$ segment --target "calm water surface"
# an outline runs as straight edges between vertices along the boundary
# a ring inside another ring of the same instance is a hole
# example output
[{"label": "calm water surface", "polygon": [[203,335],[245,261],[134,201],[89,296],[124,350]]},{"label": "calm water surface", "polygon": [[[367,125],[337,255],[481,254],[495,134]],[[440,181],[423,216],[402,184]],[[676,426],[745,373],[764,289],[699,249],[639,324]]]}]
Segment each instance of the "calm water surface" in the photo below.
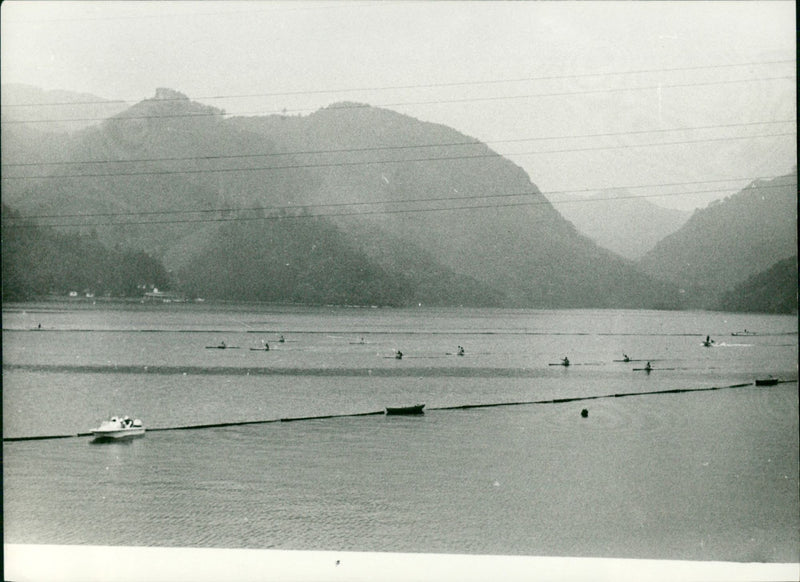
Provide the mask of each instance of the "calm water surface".
[{"label": "calm water surface", "polygon": [[[193,305],[121,306],[78,304],[10,304],[3,309],[3,437],[82,434],[111,414],[136,415],[151,429],[204,424],[270,420],[277,422],[194,430],[155,431],[133,442],[97,445],[87,438],[4,442],[4,535],[8,542],[514,554],[755,561],[800,561],[798,478],[798,402],[796,381],[775,386],[726,388],[768,375],[797,379],[797,318],[701,312],[477,310],[406,310]],[[285,422],[279,419],[369,412],[424,401],[428,412],[422,417],[356,416]],[[452,410],[443,407],[477,404],[533,402],[598,396],[589,400]],[[614,397],[619,394],[713,387],[720,390]],[[652,374],[632,370],[645,362],[614,362],[623,355],[653,362]],[[718,342],[710,349],[700,344],[707,333]],[[572,367],[548,366],[566,355]],[[239,349],[205,349],[222,341]],[[731,336],[746,327],[758,336]],[[464,357],[453,356],[459,344],[467,349]],[[406,354],[402,361],[392,358],[395,348]],[[254,351],[267,341],[271,351]]]}]

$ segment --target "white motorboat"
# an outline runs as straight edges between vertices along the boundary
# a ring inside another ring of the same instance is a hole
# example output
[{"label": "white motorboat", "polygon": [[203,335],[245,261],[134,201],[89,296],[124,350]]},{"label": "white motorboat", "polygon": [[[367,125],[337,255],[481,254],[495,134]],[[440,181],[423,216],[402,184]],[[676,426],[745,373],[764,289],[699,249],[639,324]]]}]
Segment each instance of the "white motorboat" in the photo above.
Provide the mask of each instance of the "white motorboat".
[{"label": "white motorboat", "polygon": [[99,427],[92,429],[92,433],[95,439],[118,439],[143,436],[146,431],[140,419],[131,419],[127,416],[121,417],[114,416],[109,420],[103,421]]}]

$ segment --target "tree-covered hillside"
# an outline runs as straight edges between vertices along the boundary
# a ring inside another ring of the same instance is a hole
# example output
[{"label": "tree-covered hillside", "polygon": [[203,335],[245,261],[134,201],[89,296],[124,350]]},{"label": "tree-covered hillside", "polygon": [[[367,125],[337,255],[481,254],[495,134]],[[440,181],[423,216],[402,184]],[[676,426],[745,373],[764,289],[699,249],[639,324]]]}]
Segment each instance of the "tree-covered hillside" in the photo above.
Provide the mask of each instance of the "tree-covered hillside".
[{"label": "tree-covered hillside", "polygon": [[752,276],[729,292],[721,298],[718,308],[725,311],[757,312],[768,313],[798,313],[798,257],[796,255],[778,262],[765,271]]},{"label": "tree-covered hillside", "polygon": [[718,297],[753,275],[766,269],[778,261],[795,253],[797,249],[797,169],[793,173],[768,180],[757,180],[738,193],[696,212],[682,228],[659,243],[639,261],[641,268],[655,277],[675,282],[688,291],[692,291],[699,300],[698,306],[713,307]]},{"label": "tree-covered hillside", "polygon": [[[458,276],[429,259],[403,252],[384,266],[355,245],[341,229],[327,219],[310,216],[306,213],[265,216],[256,210],[223,225],[208,246],[180,271],[180,287],[187,295],[215,299],[235,299],[253,301],[351,305],[408,305],[420,303],[444,305],[458,304],[476,306],[502,304],[502,297],[490,288],[466,277]],[[397,268],[404,260],[406,268]]]},{"label": "tree-covered hillside", "polygon": [[301,152],[291,163],[303,166],[319,187],[304,194],[313,204],[326,205],[348,201],[369,211],[362,215],[333,218],[355,240],[371,242],[362,249],[372,256],[377,245],[384,260],[390,255],[379,237],[364,236],[378,228],[386,239],[426,250],[427,255],[447,269],[495,289],[509,305],[525,307],[621,307],[678,308],[682,302],[675,286],[644,275],[633,263],[602,249],[579,233],[552,206],[521,167],[492,151],[487,145],[446,126],[422,121],[395,112],[356,103],[338,103],[305,117],[235,118],[229,121],[245,131],[262,134],[286,151]]},{"label": "tree-covered hillside", "polygon": [[31,225],[20,220],[18,214],[2,204],[2,301],[24,300],[48,294],[66,295],[71,292],[122,297],[140,296],[151,287],[167,288],[169,284],[168,273],[161,263],[143,251],[106,248],[94,235],[60,233],[50,228]]}]

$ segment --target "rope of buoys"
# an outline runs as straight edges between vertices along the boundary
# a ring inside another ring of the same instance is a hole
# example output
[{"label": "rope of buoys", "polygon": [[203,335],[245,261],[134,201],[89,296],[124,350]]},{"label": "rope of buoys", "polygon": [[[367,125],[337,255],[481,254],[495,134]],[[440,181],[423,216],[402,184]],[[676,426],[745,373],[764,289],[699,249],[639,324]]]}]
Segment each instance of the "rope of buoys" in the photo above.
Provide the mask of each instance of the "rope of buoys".
[{"label": "rope of buoys", "polygon": [[74,435],[45,435],[22,437],[4,437],[3,442],[25,441],[42,440],[47,440],[60,439],[71,438],[79,436],[84,436],[80,434]]},{"label": "rope of buoys", "polygon": [[[157,432],[187,430],[196,430],[212,428],[220,428],[251,425],[310,420],[365,416],[374,415],[384,415],[384,410],[377,411],[323,415],[299,417],[289,417],[259,420],[227,422],[177,426],[171,427],[160,427],[148,428],[146,432]],[[55,435],[43,435],[20,437],[11,437],[3,438],[3,442],[9,442],[62,439],[71,438],[93,436],[91,432],[84,433]]]},{"label": "rope of buoys", "polygon": [[[427,410],[437,410],[441,411],[542,404],[558,404],[599,399],[666,394],[672,394],[698,392],[740,388],[754,385],[754,381],[717,387],[685,388],[640,392],[621,393],[540,400],[501,402],[431,407]],[[279,422],[290,422],[364,416],[383,415],[385,410],[297,417],[286,417],[271,419],[201,424],[170,427],[147,428],[147,432],[156,432],[186,430],[194,430],[263,424]],[[79,433],[77,434],[28,436],[24,437],[4,437],[2,442],[11,442],[60,439],[91,436],[93,433]],[[790,383],[798,381],[794,380],[783,380],[779,383]]]},{"label": "rope of buoys", "polygon": [[[542,370],[532,368],[449,367],[410,367],[338,368],[258,367],[219,366],[215,367],[193,366],[129,365],[93,365],[3,364],[3,370],[16,371],[67,373],[174,375],[274,376],[358,377],[472,377],[481,378],[504,377],[534,378],[543,376]],[[396,360],[394,355],[385,357]]]}]

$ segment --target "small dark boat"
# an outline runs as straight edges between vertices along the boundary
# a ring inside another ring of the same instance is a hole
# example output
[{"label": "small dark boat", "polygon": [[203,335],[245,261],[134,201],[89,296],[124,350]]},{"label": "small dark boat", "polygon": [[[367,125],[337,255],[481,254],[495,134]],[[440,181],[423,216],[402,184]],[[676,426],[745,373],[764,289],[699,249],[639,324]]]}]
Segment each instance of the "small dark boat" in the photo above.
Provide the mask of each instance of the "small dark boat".
[{"label": "small dark boat", "polygon": [[426,404],[414,404],[416,405],[401,407],[386,407],[386,415],[415,415],[424,414],[423,409]]},{"label": "small dark boat", "polygon": [[769,377],[770,378],[756,379],[755,382],[755,386],[771,386],[776,385],[780,382],[779,378]]}]

